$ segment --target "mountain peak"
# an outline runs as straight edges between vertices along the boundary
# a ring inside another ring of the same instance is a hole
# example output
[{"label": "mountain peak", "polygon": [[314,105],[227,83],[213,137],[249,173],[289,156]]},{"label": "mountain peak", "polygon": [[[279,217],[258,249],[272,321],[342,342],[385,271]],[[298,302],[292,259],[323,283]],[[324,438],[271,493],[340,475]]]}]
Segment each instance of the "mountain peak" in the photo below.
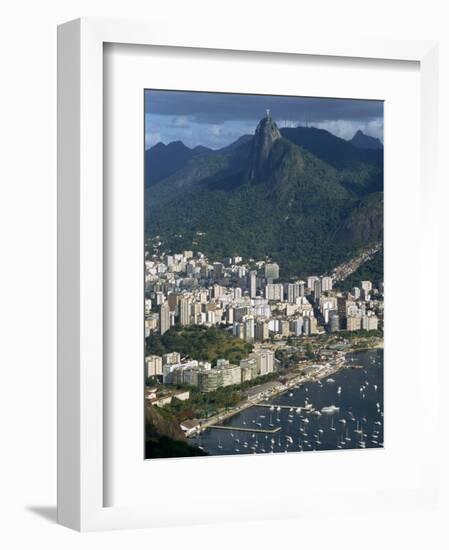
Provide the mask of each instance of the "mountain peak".
[{"label": "mountain peak", "polygon": [[348,141],[355,147],[361,149],[373,149],[375,150],[383,148],[382,142],[377,138],[375,138],[366,134],[361,130],[359,129],[354,135],[352,139]]},{"label": "mountain peak", "polygon": [[254,135],[251,157],[250,179],[253,180],[263,178],[266,171],[268,159],[269,157],[272,145],[277,139],[281,138],[280,132],[276,124],[272,118],[269,110],[267,108],[267,115],[259,122]]}]

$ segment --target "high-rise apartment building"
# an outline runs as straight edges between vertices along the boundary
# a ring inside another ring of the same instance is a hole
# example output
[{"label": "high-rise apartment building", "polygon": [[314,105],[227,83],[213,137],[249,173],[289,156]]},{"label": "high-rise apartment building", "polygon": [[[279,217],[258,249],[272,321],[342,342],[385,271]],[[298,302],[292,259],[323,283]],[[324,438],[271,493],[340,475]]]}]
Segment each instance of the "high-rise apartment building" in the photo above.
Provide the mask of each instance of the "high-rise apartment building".
[{"label": "high-rise apartment building", "polygon": [[250,295],[251,299],[256,297],[257,283],[257,272],[255,271],[251,271],[249,275],[249,287]]},{"label": "high-rise apartment building", "polygon": [[162,335],[170,329],[170,309],[168,301],[166,301],[161,305],[160,310],[160,334]]},{"label": "high-rise apartment building", "polygon": [[289,283],[287,286],[287,299],[289,303],[296,303],[296,300],[304,295],[304,283],[299,281],[294,283]]},{"label": "high-rise apartment building", "polygon": [[307,279],[307,288],[311,290],[312,292],[314,289],[314,285],[315,281],[319,280],[320,279],[316,276],[309,276]]},{"label": "high-rise apartment building", "polygon": [[266,285],[265,290],[265,296],[267,300],[274,301],[283,301],[284,297],[283,298],[284,293],[283,284],[279,284],[271,283]]},{"label": "high-rise apartment building", "polygon": [[150,355],[145,357],[146,373],[147,377],[162,375],[162,357],[155,355]]},{"label": "high-rise apartment building", "polygon": [[340,328],[340,319],[338,313],[333,311],[329,313],[329,331],[333,333],[334,332],[338,332]]},{"label": "high-rise apartment building", "polygon": [[260,320],[259,319],[256,323],[255,332],[255,336],[256,340],[260,341],[264,341],[269,339],[269,326],[268,321]]},{"label": "high-rise apartment building", "polygon": [[321,292],[322,290],[321,285],[321,281],[318,279],[314,281],[313,294],[314,292],[314,300],[316,304],[319,300],[321,296]]},{"label": "high-rise apartment building", "polygon": [[255,322],[253,317],[252,316],[244,319],[243,323],[244,327],[244,339],[245,341],[250,343],[254,341],[255,335]]},{"label": "high-rise apartment building", "polygon": [[367,281],[361,281],[361,287],[364,292],[367,293],[372,290],[372,283],[373,282],[365,280]]},{"label": "high-rise apartment building", "polygon": [[279,265],[276,263],[268,263],[266,264],[265,265],[265,278],[273,281],[279,279]]},{"label": "high-rise apartment building", "polygon": [[361,329],[361,324],[362,320],[361,316],[359,316],[351,315],[347,317],[346,322],[346,330],[349,331],[356,331]]},{"label": "high-rise apartment building", "polygon": [[191,324],[191,302],[190,298],[186,297],[181,297],[179,304],[180,314],[180,325],[182,326],[186,326]]},{"label": "high-rise apartment building", "polygon": [[250,354],[249,358],[256,360],[257,365],[257,369],[258,375],[262,376],[270,373],[274,371],[274,352],[269,349],[259,349]]},{"label": "high-rise apartment building", "polygon": [[330,291],[332,290],[333,282],[332,277],[326,276],[321,278],[321,289],[323,292]]}]

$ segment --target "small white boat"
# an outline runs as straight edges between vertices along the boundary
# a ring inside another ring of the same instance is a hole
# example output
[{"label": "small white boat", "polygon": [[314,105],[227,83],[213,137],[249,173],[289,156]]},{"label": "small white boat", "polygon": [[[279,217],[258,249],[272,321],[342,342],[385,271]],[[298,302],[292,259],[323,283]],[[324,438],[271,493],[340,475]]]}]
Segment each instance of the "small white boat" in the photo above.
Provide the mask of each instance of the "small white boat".
[{"label": "small white boat", "polygon": [[321,413],[326,414],[333,414],[340,411],[340,408],[334,405],[329,405],[331,406],[326,406],[321,409]]}]

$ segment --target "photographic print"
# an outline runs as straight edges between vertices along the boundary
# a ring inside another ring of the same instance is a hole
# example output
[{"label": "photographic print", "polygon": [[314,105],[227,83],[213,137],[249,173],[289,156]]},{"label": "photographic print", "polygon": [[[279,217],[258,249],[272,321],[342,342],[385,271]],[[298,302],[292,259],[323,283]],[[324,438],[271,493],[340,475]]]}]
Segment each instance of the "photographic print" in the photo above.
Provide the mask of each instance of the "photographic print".
[{"label": "photographic print", "polygon": [[144,371],[145,459],[377,448],[383,448],[383,326],[384,318],[383,229],[383,101],[365,99],[301,97],[161,90],[145,90],[145,182],[144,316],[145,348]]}]

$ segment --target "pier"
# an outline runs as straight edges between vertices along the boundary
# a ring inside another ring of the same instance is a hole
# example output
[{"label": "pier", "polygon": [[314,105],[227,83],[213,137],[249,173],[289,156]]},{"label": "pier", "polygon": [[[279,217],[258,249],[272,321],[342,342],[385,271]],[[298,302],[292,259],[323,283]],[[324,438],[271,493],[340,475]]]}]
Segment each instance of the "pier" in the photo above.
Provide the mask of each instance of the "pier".
[{"label": "pier", "polygon": [[271,412],[275,412],[278,407],[282,409],[286,409],[296,411],[297,408],[301,408],[299,409],[305,408],[295,405],[276,405],[260,403],[257,403],[253,405],[256,407],[270,408],[269,409],[274,406],[274,410]]},{"label": "pier", "polygon": [[232,426],[217,425],[213,425],[208,427],[211,429],[216,429],[232,431],[237,431],[253,433],[257,433],[274,434],[280,431],[282,427],[277,427],[272,429],[256,428],[252,428]]}]

